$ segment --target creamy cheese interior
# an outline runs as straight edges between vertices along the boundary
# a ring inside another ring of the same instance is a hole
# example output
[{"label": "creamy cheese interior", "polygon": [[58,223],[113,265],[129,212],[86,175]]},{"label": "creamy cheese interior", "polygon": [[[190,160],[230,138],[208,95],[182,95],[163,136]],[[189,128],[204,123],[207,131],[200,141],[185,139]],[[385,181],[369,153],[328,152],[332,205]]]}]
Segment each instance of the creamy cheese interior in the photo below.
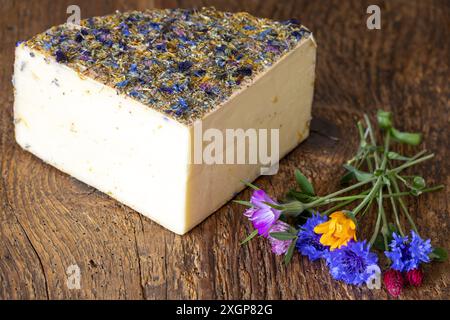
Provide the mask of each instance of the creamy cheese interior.
[{"label": "creamy cheese interior", "polygon": [[[193,164],[191,160],[194,142],[194,128],[178,122],[128,97],[119,94],[113,89],[90,78],[82,78],[74,70],[20,44],[16,50],[14,78],[15,93],[14,114],[16,139],[20,146],[60,170],[107,194],[176,233],[183,235],[228,201],[245,186],[239,180],[253,181],[260,173],[260,165],[219,165]],[[280,129],[280,155],[284,156],[308,136],[313,95],[316,46],[312,36],[282,58],[266,72],[260,75],[247,87],[237,92],[220,107],[205,116],[202,122],[203,129],[214,128],[221,130],[243,128]]]}]

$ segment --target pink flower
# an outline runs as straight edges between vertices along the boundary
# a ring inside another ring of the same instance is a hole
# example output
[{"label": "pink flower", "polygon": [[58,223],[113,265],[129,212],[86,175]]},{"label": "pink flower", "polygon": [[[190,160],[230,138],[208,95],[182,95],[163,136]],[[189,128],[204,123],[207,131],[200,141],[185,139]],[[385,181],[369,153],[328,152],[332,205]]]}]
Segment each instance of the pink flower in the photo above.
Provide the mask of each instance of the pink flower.
[{"label": "pink flower", "polygon": [[413,269],[409,271],[408,271],[405,276],[407,283],[408,283],[413,286],[418,287],[422,285],[424,275],[422,270],[420,269]]},{"label": "pink flower", "polygon": [[273,208],[265,203],[277,204],[262,190],[256,190],[253,194],[250,201],[253,206],[246,211],[244,215],[248,217],[250,221],[252,221],[254,228],[258,230],[258,234],[266,238],[271,228],[277,221],[281,213],[280,211]]},{"label": "pink flower", "polygon": [[[286,253],[289,247],[292,242],[292,240],[279,240],[274,238],[269,235],[269,237],[268,238],[271,244],[272,248],[272,252],[277,255],[282,255]],[[270,233],[275,232],[285,232],[289,230],[290,226],[286,223],[280,220],[279,220],[271,227],[270,232]]]},{"label": "pink flower", "polygon": [[390,269],[384,273],[384,275],[383,280],[387,290],[391,296],[396,297],[400,296],[402,292],[404,284],[404,280],[401,272],[393,269]]}]

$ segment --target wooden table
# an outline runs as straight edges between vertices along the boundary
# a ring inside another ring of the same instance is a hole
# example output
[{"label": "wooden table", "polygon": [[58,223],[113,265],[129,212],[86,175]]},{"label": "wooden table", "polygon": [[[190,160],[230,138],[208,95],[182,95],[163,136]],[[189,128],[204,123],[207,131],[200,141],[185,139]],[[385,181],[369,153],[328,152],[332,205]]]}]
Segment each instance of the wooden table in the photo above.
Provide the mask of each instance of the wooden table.
[{"label": "wooden table", "polygon": [[[291,264],[285,268],[281,259],[272,255],[266,241],[256,240],[242,247],[238,244],[250,230],[249,223],[242,216],[243,207],[232,203],[226,205],[187,235],[177,236],[107,196],[51,167],[18,147],[13,135],[13,91],[11,79],[15,41],[27,38],[67,19],[66,7],[74,2],[81,6],[82,17],[106,14],[116,10],[143,9],[153,7],[184,7],[213,5],[222,10],[247,11],[255,15],[280,19],[297,17],[314,32],[318,43],[317,83],[313,110],[314,122],[311,137],[285,158],[277,175],[259,178],[256,183],[275,197],[280,197],[295,184],[293,177],[294,168],[299,167],[310,177],[320,194],[335,190],[342,170],[340,166],[357,148],[355,121],[366,112],[373,116],[378,107],[395,111],[398,127],[405,130],[422,131],[425,135],[423,147],[436,153],[435,160],[418,168],[431,184],[450,184],[449,85],[450,7],[447,1],[375,1],[381,6],[382,30],[368,30],[366,26],[366,9],[373,1],[259,1],[225,0],[221,1],[61,0],[20,1],[0,0],[0,172],[0,299],[98,299],[180,299],[387,299],[385,290],[374,291],[346,285],[332,280],[323,263],[313,263],[296,254]],[[432,239],[434,245],[449,248],[449,205],[450,193],[450,188],[409,201],[409,208],[416,218],[423,234]],[[402,299],[450,299],[449,262],[427,266],[425,285],[419,289],[406,289]],[[77,264],[81,270],[81,290],[69,290],[66,283],[68,265]],[[251,191],[245,190],[236,199],[248,199]],[[402,150],[413,153],[413,149]]]}]

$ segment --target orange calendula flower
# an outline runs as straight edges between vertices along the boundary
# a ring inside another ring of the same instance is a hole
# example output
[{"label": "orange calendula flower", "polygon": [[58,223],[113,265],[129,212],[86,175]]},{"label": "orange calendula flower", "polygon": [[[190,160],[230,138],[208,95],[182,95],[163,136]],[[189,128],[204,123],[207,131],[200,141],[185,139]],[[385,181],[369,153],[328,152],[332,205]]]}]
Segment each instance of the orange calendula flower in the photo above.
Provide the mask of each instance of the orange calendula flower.
[{"label": "orange calendula flower", "polygon": [[318,234],[322,234],[320,239],[320,243],[326,246],[329,246],[331,251],[347,244],[351,239],[356,240],[356,226],[353,220],[347,217],[344,212],[339,211],[331,214],[328,221],[318,225],[314,228],[314,232]]}]

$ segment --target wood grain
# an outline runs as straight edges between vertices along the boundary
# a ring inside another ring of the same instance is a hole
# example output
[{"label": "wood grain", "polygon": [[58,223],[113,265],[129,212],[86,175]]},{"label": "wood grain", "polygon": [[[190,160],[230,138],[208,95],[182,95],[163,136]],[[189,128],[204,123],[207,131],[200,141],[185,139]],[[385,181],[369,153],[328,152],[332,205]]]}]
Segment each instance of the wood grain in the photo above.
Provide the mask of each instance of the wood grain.
[{"label": "wood grain", "polygon": [[[284,266],[281,259],[272,255],[266,242],[258,239],[240,248],[239,243],[249,231],[249,225],[242,217],[242,206],[229,203],[184,237],[175,235],[105,195],[52,168],[18,147],[14,140],[12,114],[13,90],[10,82],[14,55],[14,43],[65,21],[67,6],[75,2],[81,7],[83,17],[106,14],[115,10],[142,9],[152,7],[185,7],[213,5],[222,10],[247,11],[255,15],[280,19],[297,17],[314,32],[319,46],[312,136],[282,161],[279,174],[258,179],[256,183],[275,197],[281,197],[294,183],[292,178],[293,170],[299,167],[311,178],[320,193],[330,192],[338,186],[337,178],[341,173],[340,166],[356,148],[354,122],[365,112],[372,114],[379,108],[395,111],[400,129],[425,132],[424,147],[436,153],[434,161],[419,167],[429,183],[450,185],[449,148],[449,61],[450,7],[448,1],[397,1],[381,2],[382,30],[367,30],[366,25],[366,9],[370,2],[360,1],[255,1],[213,1],[137,0],[99,1],[1,0],[0,5],[0,168],[0,299],[344,299],[388,299],[386,292],[348,286],[332,280],[323,264],[313,263],[297,254],[288,268]],[[440,193],[426,195],[409,203],[409,208],[418,221],[421,233],[433,239],[435,245],[449,248],[449,206],[450,192],[448,188]],[[427,265],[425,285],[419,289],[407,288],[402,299],[450,299],[448,263]],[[66,268],[75,263],[81,268],[81,290],[69,290],[66,284]],[[247,199],[251,194],[246,189],[236,199]]]}]

